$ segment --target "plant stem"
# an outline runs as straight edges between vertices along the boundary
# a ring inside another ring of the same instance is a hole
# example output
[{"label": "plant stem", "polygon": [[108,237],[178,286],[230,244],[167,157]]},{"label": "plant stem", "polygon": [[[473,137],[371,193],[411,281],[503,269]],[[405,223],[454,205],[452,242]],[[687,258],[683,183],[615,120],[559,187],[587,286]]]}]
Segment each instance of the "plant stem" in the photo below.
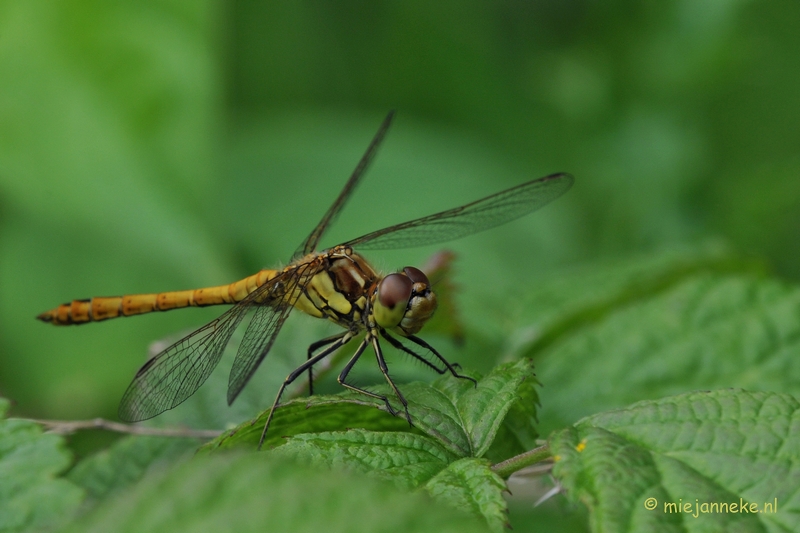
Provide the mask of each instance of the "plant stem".
[{"label": "plant stem", "polygon": [[156,428],[120,423],[99,418],[88,420],[67,421],[32,419],[22,419],[42,425],[49,431],[59,434],[70,434],[80,430],[99,429],[129,434],[170,437],[213,438],[221,434],[221,430],[195,430],[187,428]]},{"label": "plant stem", "polygon": [[506,480],[512,474],[526,467],[543,461],[551,457],[550,449],[548,443],[531,450],[523,453],[492,466],[492,470]]}]

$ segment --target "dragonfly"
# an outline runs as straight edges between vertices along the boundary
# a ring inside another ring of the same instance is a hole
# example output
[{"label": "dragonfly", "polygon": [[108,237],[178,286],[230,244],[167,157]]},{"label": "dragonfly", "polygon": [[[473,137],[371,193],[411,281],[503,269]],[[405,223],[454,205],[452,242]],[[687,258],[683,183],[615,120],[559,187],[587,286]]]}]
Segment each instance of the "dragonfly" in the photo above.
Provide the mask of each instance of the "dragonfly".
[{"label": "dragonfly", "polygon": [[[309,345],[306,360],[285,378],[270,409],[259,443],[260,449],[285,389],[307,371],[312,394],[313,366],[357,338],[362,339],[336,379],[343,387],[383,402],[391,415],[404,417],[412,424],[407,401],[391,377],[383,353],[381,341],[413,357],[436,372],[475,382],[417,334],[436,311],[437,297],[426,274],[412,265],[382,276],[357,250],[397,249],[442,243],[496,227],[535,211],[564,194],[574,184],[572,175],[559,173],[536,179],[462,206],[374,231],[322,251],[316,251],[320,240],[346,204],[376,154],[392,122],[394,111],[387,115],[346,184],[315,228],[297,249],[288,265],[281,269],[265,269],[231,284],[189,290],[72,300],[37,316],[39,320],[56,325],[78,325],[115,318],[188,307],[233,304],[219,317],[171,345],[144,363],[123,395],[119,408],[119,417],[126,422],[147,420],[183,403],[204,383],[218,363],[235,330],[248,315],[250,319],[239,346],[229,375],[227,402],[232,404],[268,354],[293,308],[313,317],[330,320],[344,330]],[[347,381],[350,371],[369,347],[374,353],[381,372],[403,410],[403,414],[392,406],[388,398]]]}]

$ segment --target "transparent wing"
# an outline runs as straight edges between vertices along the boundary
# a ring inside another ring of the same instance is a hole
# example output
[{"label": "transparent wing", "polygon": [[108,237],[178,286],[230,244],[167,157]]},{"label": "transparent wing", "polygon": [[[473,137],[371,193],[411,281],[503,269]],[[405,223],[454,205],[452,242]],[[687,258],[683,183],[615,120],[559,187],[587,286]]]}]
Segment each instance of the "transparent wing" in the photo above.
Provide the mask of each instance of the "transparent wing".
[{"label": "transparent wing", "polygon": [[324,233],[340,212],[358,184],[375,155],[391,123],[395,112],[391,110],[382,123],[364,155],[351,175],[340,194],[321,220],[304,242],[296,251],[293,257],[296,259],[314,251]]},{"label": "transparent wing", "polygon": [[238,349],[229,378],[228,393],[227,399],[230,406],[248,382],[270,350],[282,326],[302,291],[291,289],[298,283],[304,285],[316,274],[319,268],[312,267],[313,263],[299,266],[292,280],[291,287],[287,287],[291,296],[282,299],[280,304],[276,306],[262,307],[257,308],[246,330],[241,344]]},{"label": "transparent wing", "polygon": [[[149,419],[177,406],[187,399],[202,385],[219,362],[224,349],[236,328],[248,312],[255,306],[268,299],[269,294],[293,279],[294,271],[282,274],[260,287],[218,318],[170,346],[151,359],[141,367],[123,396],[119,408],[119,418],[131,422]],[[263,314],[275,314],[276,310],[267,304],[256,308]],[[280,307],[282,313],[287,312]]]},{"label": "transparent wing", "polygon": [[498,226],[537,210],[562,195],[572,186],[574,179],[570,174],[560,173],[537,179],[459,207],[376,231],[343,244],[364,249],[395,249],[434,244],[456,239]]}]

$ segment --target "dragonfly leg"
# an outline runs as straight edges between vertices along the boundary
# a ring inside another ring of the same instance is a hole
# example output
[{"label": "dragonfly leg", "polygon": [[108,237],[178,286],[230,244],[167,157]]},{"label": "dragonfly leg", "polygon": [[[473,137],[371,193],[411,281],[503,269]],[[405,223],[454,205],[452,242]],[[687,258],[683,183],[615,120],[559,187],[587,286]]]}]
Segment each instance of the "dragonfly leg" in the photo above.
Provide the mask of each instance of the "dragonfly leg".
[{"label": "dragonfly leg", "polygon": [[[372,343],[379,366],[387,381],[402,404],[405,411],[405,415],[409,425],[413,426],[408,409],[408,402],[396,386],[390,376],[388,370],[377,336],[372,335]],[[388,405],[388,398],[386,402]]]},{"label": "dragonfly leg", "polygon": [[[348,334],[349,332],[346,331],[341,333],[322,339],[313,343],[308,347],[307,356],[307,360],[311,360],[315,351],[321,348],[337,341]],[[308,367],[308,378],[309,396],[313,396],[313,365]]]},{"label": "dragonfly leg", "polygon": [[457,365],[452,364],[443,357],[438,351],[425,341],[422,339],[413,335],[406,336],[406,338],[418,345],[429,350],[432,353],[443,363],[454,377],[462,379],[466,379],[473,382],[473,383],[477,388],[477,381],[471,377],[464,375],[458,373],[455,368]]},{"label": "dragonfly leg", "polygon": [[[391,406],[387,397],[369,391],[346,382],[346,378],[366,348],[369,342],[369,333],[361,343],[355,353],[346,365],[338,377],[338,381],[342,386],[359,393],[383,401],[386,406],[388,412],[392,415],[398,415],[397,411]],[[405,404],[405,400],[400,394],[401,401]]]},{"label": "dragonfly leg", "polygon": [[380,330],[381,336],[389,342],[393,347],[406,353],[412,356],[423,363],[430,368],[440,374],[444,374],[449,370],[446,368],[439,368],[421,355],[406,347],[402,342],[388,334],[385,330]]},{"label": "dragonfly leg", "polygon": [[326,349],[312,357],[293,371],[286,377],[279,390],[272,406],[260,438],[258,448],[260,450],[262,446],[276,408],[285,389],[288,386],[307,370],[324,358],[332,353],[352,339],[350,332],[345,332]]}]

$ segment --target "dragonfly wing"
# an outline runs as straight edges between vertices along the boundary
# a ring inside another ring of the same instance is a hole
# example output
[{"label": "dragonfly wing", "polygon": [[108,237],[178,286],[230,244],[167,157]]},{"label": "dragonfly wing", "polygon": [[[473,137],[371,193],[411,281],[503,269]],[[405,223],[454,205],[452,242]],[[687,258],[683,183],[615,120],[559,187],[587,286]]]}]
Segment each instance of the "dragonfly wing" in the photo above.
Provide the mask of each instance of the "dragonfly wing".
[{"label": "dragonfly wing", "polygon": [[123,396],[119,408],[119,416],[122,420],[133,422],[149,419],[177,406],[193,394],[204,382],[217,365],[226,345],[236,328],[248,311],[247,300],[244,300],[218,318],[167,348],[151,359],[139,370]]},{"label": "dragonfly wing", "polygon": [[291,311],[291,306],[286,306],[279,309],[275,309],[267,307],[261,307],[257,309],[253,316],[240,345],[229,378],[227,401],[230,406],[250,379],[271,348],[283,324]]},{"label": "dragonfly wing", "polygon": [[296,281],[297,269],[280,274],[255,290],[241,301],[218,318],[165,349],[142,366],[123,396],[119,409],[119,415],[122,420],[131,422],[149,419],[177,406],[187,399],[202,385],[219,362],[226,346],[237,327],[254,306],[260,315],[275,314],[276,308],[286,312],[275,295],[291,281]]},{"label": "dragonfly wing", "polygon": [[279,298],[280,303],[276,305],[258,306],[249,324],[237,352],[229,378],[227,399],[230,406],[248,382],[270,350],[281,328],[308,281],[319,271],[317,263],[308,263],[284,274],[284,279],[282,283],[270,285],[270,291],[280,290],[283,295],[273,295],[267,291],[255,296],[255,300]]},{"label": "dragonfly wing", "polygon": [[321,220],[294,255],[295,259],[306,255],[315,250],[323,234],[339,213],[358,184],[375,155],[385,135],[391,124],[395,111],[390,111],[380,126],[378,131],[339,195]]},{"label": "dragonfly wing", "polygon": [[345,243],[347,245],[364,249],[395,249],[435,244],[456,239],[498,226],[537,210],[562,195],[572,186],[574,179],[570,174],[555,174],[531,181],[466,205],[376,231]]}]

